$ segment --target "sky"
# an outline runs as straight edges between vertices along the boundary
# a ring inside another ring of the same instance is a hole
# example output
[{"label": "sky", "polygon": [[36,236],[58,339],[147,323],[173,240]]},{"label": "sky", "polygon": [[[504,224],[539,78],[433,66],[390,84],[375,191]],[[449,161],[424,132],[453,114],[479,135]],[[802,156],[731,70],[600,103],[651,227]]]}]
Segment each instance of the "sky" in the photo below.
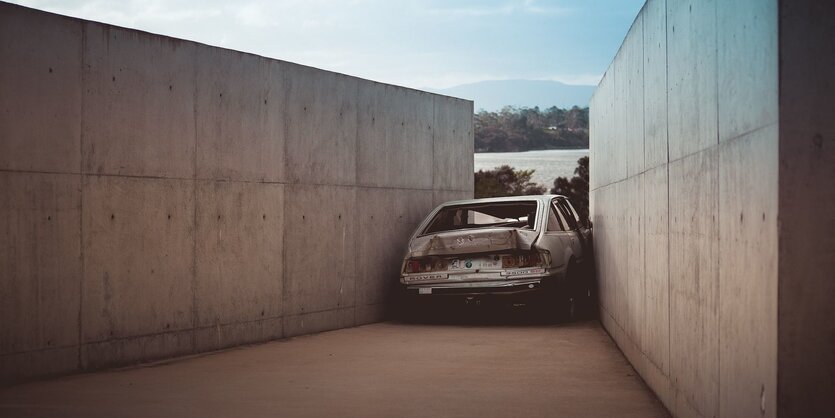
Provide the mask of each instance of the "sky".
[{"label": "sky", "polygon": [[570,84],[596,85],[612,59],[644,1],[640,0],[326,0],[237,0],[13,0],[12,2],[47,11],[146,31],[252,53],[382,82],[417,88],[439,89],[486,80],[521,79],[554,80]]}]

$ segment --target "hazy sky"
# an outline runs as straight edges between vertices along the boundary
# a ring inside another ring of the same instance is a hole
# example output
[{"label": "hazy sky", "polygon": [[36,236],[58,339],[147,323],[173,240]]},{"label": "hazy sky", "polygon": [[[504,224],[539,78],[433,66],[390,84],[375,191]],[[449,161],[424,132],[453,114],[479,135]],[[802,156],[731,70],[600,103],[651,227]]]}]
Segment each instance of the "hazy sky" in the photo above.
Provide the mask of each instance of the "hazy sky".
[{"label": "hazy sky", "polygon": [[490,79],[551,79],[573,84],[596,84],[608,65],[642,5],[644,0],[483,0],[278,0],[270,1],[168,0],[12,0],[27,6],[58,13],[216,45],[398,85],[437,88]]}]

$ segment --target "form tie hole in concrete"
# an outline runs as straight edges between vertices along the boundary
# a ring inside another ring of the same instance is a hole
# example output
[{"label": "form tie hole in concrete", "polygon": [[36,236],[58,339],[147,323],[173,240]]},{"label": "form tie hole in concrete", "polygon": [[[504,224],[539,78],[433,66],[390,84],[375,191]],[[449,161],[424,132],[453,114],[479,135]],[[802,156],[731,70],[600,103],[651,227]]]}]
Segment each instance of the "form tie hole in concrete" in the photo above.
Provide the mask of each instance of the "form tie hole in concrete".
[{"label": "form tie hole in concrete", "polygon": [[338,219],[342,220],[341,219],[341,214],[339,214],[338,217]]},{"label": "form tie hole in concrete", "polygon": [[264,213],[262,216],[262,220],[266,220],[266,216]]},{"label": "form tie hole in concrete", "polygon": [[169,85],[169,89],[170,91],[173,90],[173,86],[171,85]]},{"label": "form tie hole in concrete", "polygon": [[307,111],[307,107],[302,108],[305,110],[303,111]]},{"label": "form tie hole in concrete", "polygon": [[47,216],[49,217],[46,219],[51,220],[51,216]]},{"label": "form tie hole in concrete", "polygon": [[171,220],[169,219],[171,219],[171,215],[169,215],[171,214],[167,215],[167,219]]},{"label": "form tie hole in concrete", "polygon": [[219,95],[219,97],[221,97],[222,99],[223,96],[221,92]]},{"label": "form tie hole in concrete", "polygon": [[115,78],[116,80],[115,76],[112,76],[112,81],[115,82]]},{"label": "form tie hole in concrete", "polygon": [[267,104],[267,100],[265,98],[264,103],[265,104]]},{"label": "form tie hole in concrete", "polygon": [[53,73],[53,69],[50,67],[48,70],[49,73]]},{"label": "form tie hole in concrete", "polygon": [[302,216],[303,220],[307,218],[304,217],[306,216],[304,215]]},{"label": "form tie hole in concrete", "polygon": [[261,312],[261,313],[262,318],[265,314],[265,312],[263,309]]},{"label": "form tie hole in concrete", "polygon": [[221,219],[221,215],[218,215],[217,218],[217,220],[220,220]]},{"label": "form tie hole in concrete", "polygon": [[170,328],[170,324],[167,323],[166,325],[166,329],[169,329]]},{"label": "form tie hole in concrete", "polygon": [[764,212],[763,214],[762,212],[762,220],[765,221],[765,217],[766,217]]},{"label": "form tie hole in concrete", "polygon": [[743,214],[741,211],[740,216],[740,223],[744,222],[743,221]]},{"label": "form tie hole in concrete", "polygon": [[111,220],[114,220],[115,218],[115,214],[111,214]]},{"label": "form tie hole in concrete", "polygon": [[815,135],[812,140],[813,141],[813,145],[818,148],[822,148],[823,140],[822,136],[819,133]]}]

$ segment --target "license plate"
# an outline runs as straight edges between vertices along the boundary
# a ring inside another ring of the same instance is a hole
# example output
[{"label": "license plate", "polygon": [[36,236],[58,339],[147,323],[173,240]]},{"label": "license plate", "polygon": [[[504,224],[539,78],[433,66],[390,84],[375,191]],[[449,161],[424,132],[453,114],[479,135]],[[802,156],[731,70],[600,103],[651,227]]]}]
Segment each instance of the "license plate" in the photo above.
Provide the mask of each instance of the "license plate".
[{"label": "license plate", "polygon": [[449,266],[449,270],[455,271],[480,269],[501,268],[501,259],[498,257],[478,257],[476,258],[461,258],[452,260]]},{"label": "license plate", "polygon": [[418,290],[419,294],[432,294],[432,288],[419,288]]}]

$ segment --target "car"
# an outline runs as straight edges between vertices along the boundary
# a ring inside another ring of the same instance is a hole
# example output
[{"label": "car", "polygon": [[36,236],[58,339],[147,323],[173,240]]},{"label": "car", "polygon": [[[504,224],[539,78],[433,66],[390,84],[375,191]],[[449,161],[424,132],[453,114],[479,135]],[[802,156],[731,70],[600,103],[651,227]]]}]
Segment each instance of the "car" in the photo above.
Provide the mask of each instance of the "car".
[{"label": "car", "polygon": [[556,317],[572,317],[578,299],[592,296],[593,281],[590,277],[591,225],[587,219],[581,222],[577,212],[564,195],[534,195],[452,201],[441,204],[427,215],[411,236],[402,263],[399,288],[402,304],[409,311],[419,310],[427,301],[442,301],[457,304],[481,305],[496,302],[517,305],[532,305]]}]

